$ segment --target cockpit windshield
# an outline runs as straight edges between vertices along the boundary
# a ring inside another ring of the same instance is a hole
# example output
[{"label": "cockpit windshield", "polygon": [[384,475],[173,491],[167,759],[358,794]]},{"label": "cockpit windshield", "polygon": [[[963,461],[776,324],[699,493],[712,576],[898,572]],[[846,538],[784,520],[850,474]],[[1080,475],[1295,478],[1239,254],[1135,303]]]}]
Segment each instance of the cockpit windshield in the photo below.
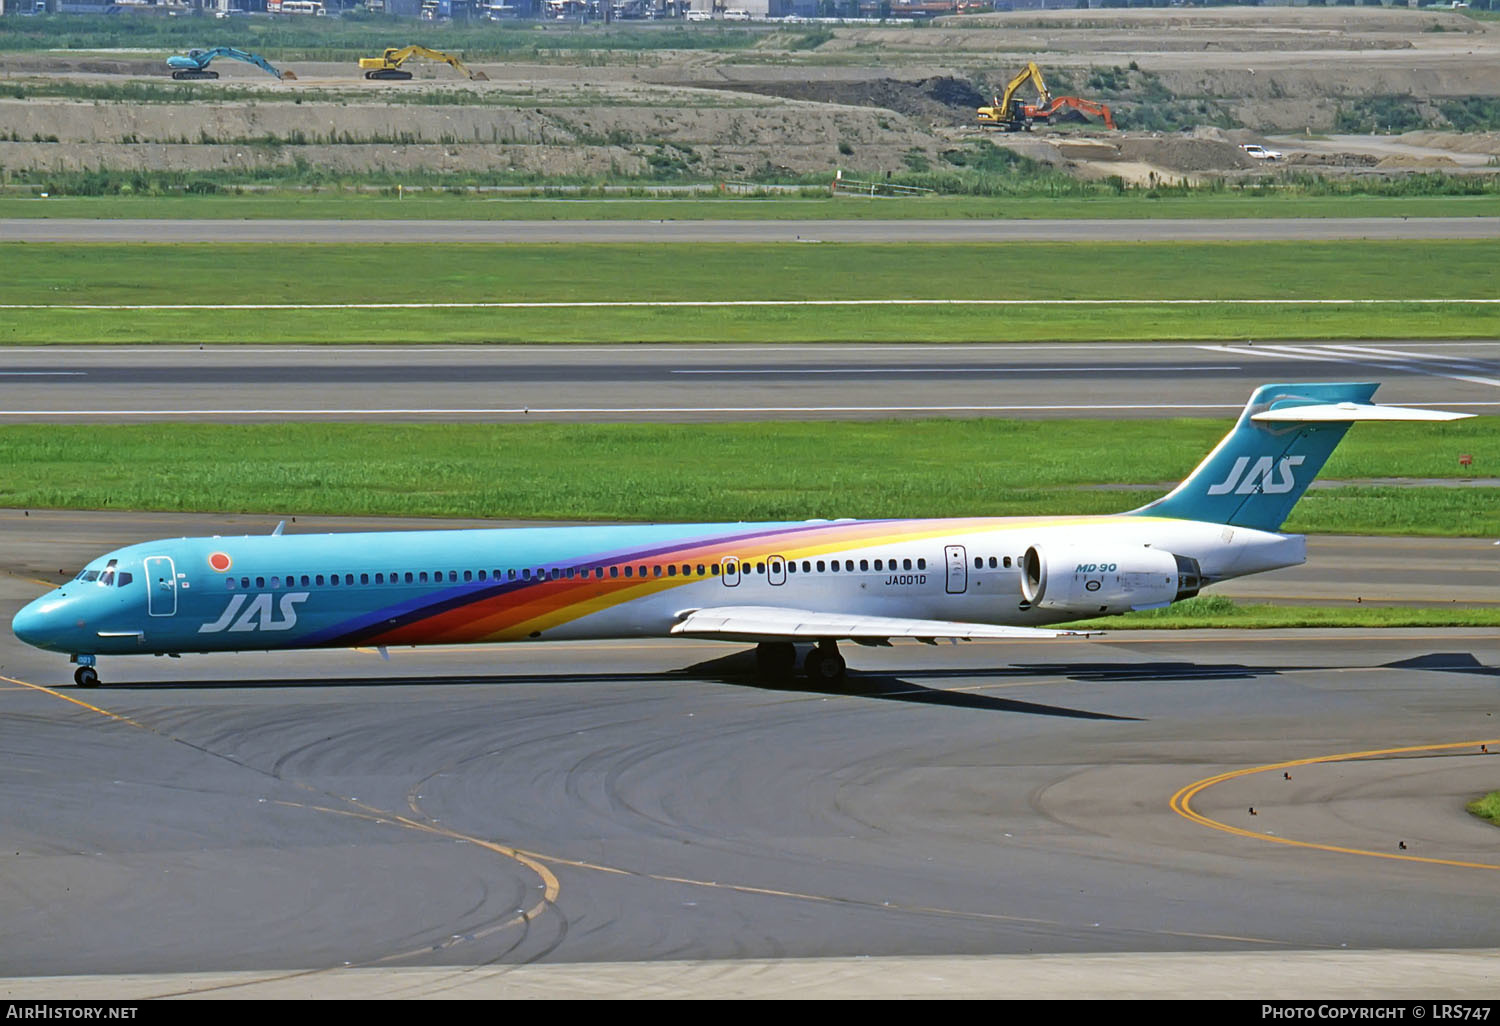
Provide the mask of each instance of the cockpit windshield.
[{"label": "cockpit windshield", "polygon": [[108,587],[124,587],[132,582],[133,576],[130,572],[117,570],[118,559],[111,559],[102,570],[97,568],[85,568],[78,573],[74,580],[86,582],[94,582],[101,586]]}]

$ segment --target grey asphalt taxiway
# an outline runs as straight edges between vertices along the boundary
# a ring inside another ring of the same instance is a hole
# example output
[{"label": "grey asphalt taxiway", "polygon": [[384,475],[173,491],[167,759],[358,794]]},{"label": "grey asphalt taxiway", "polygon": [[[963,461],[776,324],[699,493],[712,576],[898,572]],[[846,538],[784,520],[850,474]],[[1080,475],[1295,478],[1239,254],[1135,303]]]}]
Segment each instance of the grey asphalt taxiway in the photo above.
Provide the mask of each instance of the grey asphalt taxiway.
[{"label": "grey asphalt taxiway", "polygon": [[1433,342],[1391,340],[1353,343],[888,344],[868,345],[412,346],[332,347],[275,346],[13,347],[0,351],[0,424],[34,421],[91,422],[146,420],[264,421],[293,419],[663,421],[970,416],[1029,417],[1233,417],[1255,386],[1269,381],[1362,380],[1383,382],[1378,400],[1488,414],[1500,411],[1500,341]]},{"label": "grey asphalt taxiway", "polygon": [[[1500,932],[1489,900],[1500,869],[1500,839],[1462,806],[1500,778],[1500,636],[1484,630],[1115,633],[1083,641],[848,649],[853,677],[837,692],[754,680],[743,647],[672,640],[397,650],[389,661],[358,651],[103,660],[104,689],[72,689],[65,660],[0,635],[0,817],[6,887],[1,892],[0,991],[8,997],[197,994],[273,996],[899,996],[1493,996]],[[47,564],[153,535],[261,529],[258,521],[143,514],[54,514],[0,513],[0,618],[43,589]],[[1360,578],[1354,566],[1344,584],[1399,590],[1403,581]],[[300,520],[291,531],[354,526]],[[1436,556],[1480,560],[1479,549]]]}]

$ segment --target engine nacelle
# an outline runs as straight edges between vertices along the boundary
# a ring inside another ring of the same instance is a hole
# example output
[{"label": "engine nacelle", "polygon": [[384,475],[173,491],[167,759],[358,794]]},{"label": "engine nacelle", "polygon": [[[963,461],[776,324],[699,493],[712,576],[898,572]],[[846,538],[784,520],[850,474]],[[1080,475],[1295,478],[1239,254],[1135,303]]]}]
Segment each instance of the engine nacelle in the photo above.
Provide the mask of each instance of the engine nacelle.
[{"label": "engine nacelle", "polygon": [[1197,560],[1148,547],[1046,545],[1027,548],[1022,563],[1021,590],[1024,601],[1035,608],[1088,615],[1156,607],[1197,594],[1203,581]]}]

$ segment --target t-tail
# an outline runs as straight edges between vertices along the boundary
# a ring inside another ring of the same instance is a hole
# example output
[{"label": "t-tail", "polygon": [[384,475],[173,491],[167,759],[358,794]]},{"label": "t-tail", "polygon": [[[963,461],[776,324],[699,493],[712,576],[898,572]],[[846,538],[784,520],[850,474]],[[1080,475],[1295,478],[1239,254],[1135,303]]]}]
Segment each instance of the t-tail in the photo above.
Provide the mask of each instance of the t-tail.
[{"label": "t-tail", "polygon": [[1466,418],[1471,414],[1377,405],[1369,402],[1379,384],[1369,383],[1264,384],[1254,392],[1236,424],[1184,482],[1167,495],[1128,514],[1218,523],[1276,532],[1352,424],[1358,421],[1445,421]]}]

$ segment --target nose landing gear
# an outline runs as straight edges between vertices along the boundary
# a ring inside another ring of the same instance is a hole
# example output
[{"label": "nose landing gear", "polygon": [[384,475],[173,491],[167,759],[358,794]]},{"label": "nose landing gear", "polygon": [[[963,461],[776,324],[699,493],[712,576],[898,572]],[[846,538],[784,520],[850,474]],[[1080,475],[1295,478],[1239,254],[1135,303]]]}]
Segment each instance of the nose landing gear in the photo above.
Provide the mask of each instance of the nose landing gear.
[{"label": "nose landing gear", "polygon": [[72,657],[72,661],[79,665],[74,674],[75,684],[81,688],[93,688],[99,686],[100,679],[95,666],[95,656],[87,654],[80,654]]}]

